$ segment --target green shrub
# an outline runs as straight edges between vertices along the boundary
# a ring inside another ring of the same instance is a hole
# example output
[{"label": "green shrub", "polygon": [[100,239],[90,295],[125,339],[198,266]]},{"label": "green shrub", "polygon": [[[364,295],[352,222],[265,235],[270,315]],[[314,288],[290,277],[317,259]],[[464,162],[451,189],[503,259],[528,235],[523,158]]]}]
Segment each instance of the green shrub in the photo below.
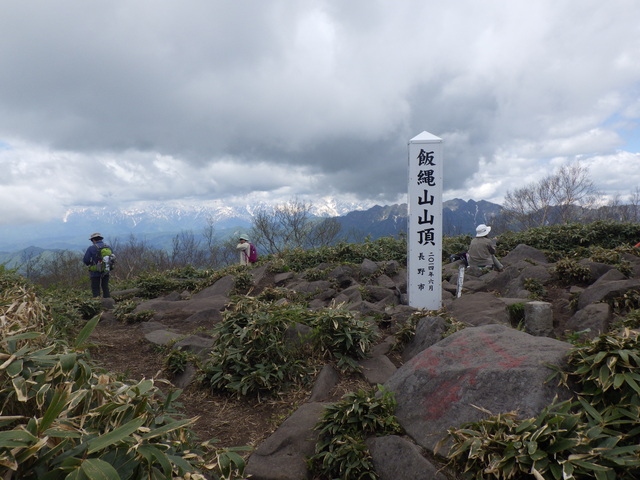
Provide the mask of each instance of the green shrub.
[{"label": "green shrub", "polygon": [[443,260],[448,260],[450,257],[452,255],[468,251],[468,249],[471,241],[473,237],[470,235],[462,235],[458,236],[452,237],[443,236]]},{"label": "green shrub", "polygon": [[155,314],[155,312],[150,310],[145,310],[133,313],[137,306],[136,302],[132,300],[127,300],[117,304],[113,310],[114,315],[118,321],[129,324],[145,322],[151,319]]},{"label": "green shrub", "polygon": [[612,307],[613,311],[618,314],[622,314],[630,312],[634,310],[640,309],[640,291],[636,290],[629,290],[620,296],[612,297],[607,300],[608,304]]},{"label": "green shrub", "polygon": [[312,268],[305,271],[304,278],[308,281],[313,281],[326,280],[328,279],[329,269],[325,268],[321,269],[319,268]]},{"label": "green shrub", "polygon": [[529,293],[529,298],[536,300],[542,300],[547,294],[546,290],[540,280],[533,278],[526,278],[524,281],[524,287]]},{"label": "green shrub", "polygon": [[[616,408],[629,407],[635,409],[637,414],[640,408],[640,345],[638,341],[639,332],[626,329],[619,332],[601,335],[585,345],[574,349],[569,357],[569,362],[573,369],[571,373],[575,380],[582,388],[582,395],[589,398],[592,406],[605,408],[612,406]],[[636,434],[640,441],[640,429]]]},{"label": "green shrub", "polygon": [[314,316],[309,320],[309,324],[313,329],[312,337],[317,349],[330,355],[337,360],[337,367],[342,370],[357,369],[356,361],[366,357],[367,353],[375,338],[375,333],[371,324],[366,318],[361,318],[350,311],[340,308],[335,309],[323,309],[316,311]]},{"label": "green shrub", "polygon": [[442,336],[445,338],[463,329],[468,327],[469,325],[456,319],[452,317],[446,317],[445,319],[446,325],[446,329]]},{"label": "green shrub", "polygon": [[458,429],[449,429],[449,433],[454,445],[449,453],[449,458],[461,474],[461,478],[474,480],[523,478],[552,479],[558,480],[568,478],[611,478],[598,476],[607,471],[607,467],[597,463],[597,459],[585,452],[589,452],[589,439],[582,425],[582,414],[572,412],[575,405],[567,401],[544,409],[537,417],[525,420],[518,420],[515,413],[500,414],[484,420],[464,424]]},{"label": "green shrub", "polygon": [[554,260],[554,255],[569,256],[574,252],[582,248],[597,246],[606,249],[624,248],[628,249],[631,245],[635,245],[640,237],[640,224],[634,223],[624,223],[605,221],[598,221],[588,224],[575,223],[532,228],[521,232],[506,232],[501,234],[497,243],[498,256],[502,256],[512,250],[519,244],[525,244],[534,248],[543,250],[551,254],[550,260]]},{"label": "green shrub", "polygon": [[610,330],[621,330],[626,328],[631,329],[640,329],[640,310],[632,309],[623,317],[619,317],[610,325]]},{"label": "green shrub", "polygon": [[0,264],[0,291],[8,288],[17,287],[24,287],[30,284],[27,279],[20,275],[13,269],[7,269],[4,264]]},{"label": "green shrub", "polygon": [[418,321],[422,318],[429,315],[427,313],[420,311],[411,314],[406,321],[400,324],[395,334],[395,342],[393,346],[393,350],[400,351],[414,338]]},{"label": "green shrub", "polygon": [[285,342],[285,332],[295,321],[291,317],[299,315],[299,321],[303,320],[310,314],[305,309],[299,308],[281,307],[249,297],[236,298],[223,314],[223,320],[213,328],[212,335],[216,340],[209,357],[203,366],[202,382],[214,390],[225,391],[240,395],[249,395],[280,391],[299,381],[304,381],[314,370],[314,366],[308,364],[305,357],[290,343]]},{"label": "green shrub", "polygon": [[299,272],[314,268],[323,263],[346,263],[359,264],[366,259],[373,261],[388,261],[393,260],[397,261],[402,265],[406,265],[407,257],[407,245],[405,235],[395,237],[384,237],[374,240],[367,239],[361,243],[353,243],[341,242],[332,246],[325,246],[310,250],[296,249],[286,251],[276,256],[273,262],[280,262],[292,271]]},{"label": "green shrub", "polygon": [[600,246],[589,247],[589,256],[591,260],[595,262],[613,265],[620,262],[620,253],[614,249],[606,249]]},{"label": "green shrub", "polygon": [[283,299],[294,303],[301,304],[303,300],[304,295],[294,291],[290,289],[279,287],[267,287],[258,294],[256,298],[262,301],[269,302],[275,302]]},{"label": "green shrub", "polygon": [[512,326],[516,327],[520,326],[524,324],[525,316],[525,303],[520,302],[508,305],[507,310],[509,314],[510,322]]},{"label": "green shrub", "polygon": [[67,338],[75,336],[88,320],[94,317],[102,312],[102,305],[100,299],[89,297],[87,293],[80,292],[75,290],[56,289],[45,292],[42,302],[49,308],[51,320],[51,325],[53,328],[52,334],[59,338]]},{"label": "green shrub", "polygon": [[4,361],[0,367],[0,461],[6,478],[36,479],[95,478],[172,478],[189,474],[193,478],[203,479],[214,451],[205,444],[197,445],[189,428],[194,419],[181,419],[172,406],[180,392],[171,392],[166,396],[149,380],[130,383],[115,380],[106,374],[95,371],[84,351],[84,344],[98,321],[98,316],[89,321],[79,333],[72,348],[42,333],[49,322],[48,310],[29,289],[15,286],[1,292],[0,311],[3,321],[0,327],[0,357]]},{"label": "green shrub", "polygon": [[563,284],[578,283],[588,283],[591,277],[590,269],[585,265],[580,264],[574,259],[563,258],[555,263],[554,271],[558,278]]},{"label": "green shrub", "polygon": [[245,267],[244,269],[236,273],[234,277],[234,285],[233,294],[243,294],[248,292],[254,285],[253,277]]},{"label": "green shrub", "polygon": [[633,250],[638,250],[628,247],[630,246],[621,246],[611,249],[607,249],[597,246],[589,248],[589,257],[592,261],[615,266],[623,274],[628,277],[633,273],[631,262],[623,258],[623,254],[637,254],[637,252],[633,252]]},{"label": "green shrub", "polygon": [[194,360],[194,355],[189,352],[182,350],[175,349],[171,349],[168,353],[164,360],[164,365],[166,370],[172,375],[176,375],[182,373],[186,370],[187,365]]},{"label": "green shrub", "polygon": [[315,429],[320,432],[314,455],[309,458],[309,466],[313,472],[326,478],[355,479],[378,479],[372,460],[364,441],[369,436],[380,436],[400,433],[401,429],[394,415],[396,403],[392,393],[378,385],[378,392],[361,390],[344,395],[341,401],[326,407]]},{"label": "green shrub", "polygon": [[562,340],[568,343],[578,346],[584,345],[588,340],[588,338],[584,336],[592,330],[590,328],[586,328],[586,329],[578,331],[566,331],[563,339]]},{"label": "green shrub", "polygon": [[[314,361],[314,355],[324,355],[336,360],[338,368],[344,369],[355,368],[356,360],[364,357],[374,338],[374,332],[369,323],[356,317],[354,313],[338,308],[330,308],[311,311],[300,304],[277,304],[250,297],[236,297],[223,314],[223,320],[213,328],[212,335],[216,340],[209,357],[203,367],[202,382],[214,390],[230,392],[239,395],[258,395],[286,390],[296,383],[310,381],[312,376],[321,366],[319,358]],[[311,330],[306,342],[285,341],[287,330],[297,325],[307,325]]]},{"label": "green shrub", "polygon": [[174,278],[168,277],[166,271],[162,273],[154,273],[141,275],[136,282],[136,286],[139,290],[138,294],[140,297],[148,299],[160,297],[176,290],[184,290],[188,285]]}]

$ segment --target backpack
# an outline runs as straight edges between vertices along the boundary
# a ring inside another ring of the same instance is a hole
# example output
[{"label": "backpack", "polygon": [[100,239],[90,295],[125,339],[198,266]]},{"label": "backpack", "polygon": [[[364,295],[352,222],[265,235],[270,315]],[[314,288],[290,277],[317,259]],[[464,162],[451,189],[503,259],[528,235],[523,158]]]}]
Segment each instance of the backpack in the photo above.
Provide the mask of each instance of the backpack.
[{"label": "backpack", "polygon": [[460,252],[462,253],[454,254],[450,255],[450,262],[461,261],[464,266],[467,267],[469,266],[468,259],[468,254],[465,252]]},{"label": "backpack", "polygon": [[255,246],[251,243],[250,246],[248,260],[249,263],[253,263],[257,262],[258,256],[257,250]]},{"label": "backpack", "polygon": [[116,262],[116,257],[109,246],[105,244],[102,248],[98,248],[98,257],[99,259],[97,265],[95,265],[95,271],[103,273],[108,273],[109,271],[114,269]]}]

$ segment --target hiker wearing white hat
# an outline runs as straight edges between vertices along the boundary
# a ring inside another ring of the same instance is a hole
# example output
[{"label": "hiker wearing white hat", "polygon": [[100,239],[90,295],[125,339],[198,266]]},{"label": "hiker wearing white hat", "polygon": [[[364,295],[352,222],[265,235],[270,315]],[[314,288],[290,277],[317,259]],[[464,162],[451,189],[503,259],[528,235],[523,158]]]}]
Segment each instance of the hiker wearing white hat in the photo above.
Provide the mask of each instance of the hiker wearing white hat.
[{"label": "hiker wearing white hat", "polygon": [[479,224],[476,229],[476,237],[471,242],[468,251],[469,266],[493,268],[500,270],[502,269],[502,265],[498,263],[495,257],[496,249],[495,251],[494,241],[488,238],[488,235],[491,230],[491,227],[484,224]]}]

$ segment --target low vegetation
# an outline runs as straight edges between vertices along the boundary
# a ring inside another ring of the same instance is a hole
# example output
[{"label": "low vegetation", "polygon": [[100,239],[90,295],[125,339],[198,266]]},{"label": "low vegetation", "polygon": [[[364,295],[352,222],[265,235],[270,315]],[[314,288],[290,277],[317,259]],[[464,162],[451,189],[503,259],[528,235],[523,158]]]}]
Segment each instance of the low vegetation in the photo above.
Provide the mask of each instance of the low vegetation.
[{"label": "low vegetation", "polygon": [[[89,298],[88,286],[72,289],[66,281],[33,285],[20,275],[0,267],[0,465],[4,478],[47,479],[118,478],[243,478],[244,452],[216,447],[216,441],[197,441],[191,431],[192,420],[176,413],[180,391],[162,392],[152,379],[135,382],[116,377],[93,364],[86,352],[86,342],[101,310],[100,302]],[[454,444],[448,459],[464,479],[536,478],[541,479],[595,478],[599,480],[639,478],[640,468],[640,353],[636,329],[640,324],[640,292],[629,292],[623,297],[610,299],[611,305],[622,317],[613,331],[591,342],[577,344],[569,358],[569,368],[556,377],[574,388],[575,398],[549,406],[534,419],[519,420],[512,414],[497,415],[449,431]],[[251,297],[251,280],[236,265],[212,270],[183,266],[162,271],[149,270],[114,278],[113,290],[136,288],[141,298],[154,298],[175,290],[197,292],[226,275],[234,275],[236,295],[211,335],[216,340],[211,354],[204,362],[183,352],[167,350],[165,366],[170,373],[178,374],[190,363],[197,363],[203,388],[236,396],[266,398],[308,384],[319,367],[329,362],[343,371],[353,371],[377,338],[369,323],[339,307],[309,311],[304,296],[273,287]],[[321,436],[309,464],[318,478],[376,478],[364,440],[368,436],[400,432],[393,413],[396,404],[390,391],[379,390],[351,392],[326,410],[317,428]],[[581,258],[614,265],[624,272],[626,254],[638,254],[631,246],[640,241],[640,225],[598,222],[590,225],[573,224],[535,228],[519,233],[505,233],[498,238],[499,255],[504,255],[521,243],[544,250],[556,263],[558,281],[586,283],[590,272],[578,263]],[[323,264],[394,260],[406,263],[406,239],[389,237],[355,244],[343,243],[306,250],[295,248],[260,258],[273,271],[309,272],[309,278],[324,278]],[[118,298],[115,313],[120,322],[133,323],[146,320],[144,311],[133,316],[134,303]],[[471,236],[444,239],[443,257],[466,250]],[[410,340],[418,317],[413,317],[397,332],[400,342]],[[528,289],[541,298],[546,290],[532,279]],[[512,308],[513,325],[519,323],[522,307]],[[463,326],[451,322],[451,330]]]},{"label": "low vegetation", "polygon": [[601,260],[603,252],[612,250],[615,255],[633,252],[633,246],[640,241],[640,223],[621,223],[609,221],[597,221],[589,224],[575,223],[531,228],[527,230],[518,232],[505,232],[498,237],[497,247],[499,256],[503,256],[520,244],[524,244],[547,252],[554,261],[564,257],[570,258],[575,261],[595,255]]},{"label": "low vegetation", "polygon": [[394,415],[396,404],[392,394],[379,385],[378,390],[359,390],[344,396],[341,401],[326,407],[320,421],[316,426],[319,436],[314,455],[309,458],[310,470],[323,478],[366,479],[377,480],[372,460],[364,441],[369,436],[391,435],[401,433],[401,428]]},{"label": "low vegetation", "polygon": [[301,305],[281,304],[249,297],[241,297],[234,300],[225,312],[223,320],[213,328],[212,336],[217,339],[209,358],[202,367],[203,374],[201,380],[212,389],[226,391],[238,395],[256,395],[286,391],[296,384],[307,386],[327,360],[333,360],[342,370],[357,369],[357,359],[364,358],[375,337],[374,331],[368,322],[359,318],[353,313],[340,308],[310,310]]},{"label": "low vegetation", "polygon": [[153,381],[128,382],[120,380],[92,365],[87,355],[85,342],[98,320],[94,318],[81,329],[77,337],[69,344],[52,335],[51,311],[37,297],[32,288],[21,283],[6,285],[10,280],[2,276],[4,287],[0,295],[0,402],[0,463],[3,478],[39,479],[148,478],[178,478],[205,479],[205,471],[215,476],[225,475],[220,465],[238,464],[236,452],[215,449],[210,443],[195,443],[188,427],[194,420],[181,418],[173,406],[179,391],[163,395]]}]

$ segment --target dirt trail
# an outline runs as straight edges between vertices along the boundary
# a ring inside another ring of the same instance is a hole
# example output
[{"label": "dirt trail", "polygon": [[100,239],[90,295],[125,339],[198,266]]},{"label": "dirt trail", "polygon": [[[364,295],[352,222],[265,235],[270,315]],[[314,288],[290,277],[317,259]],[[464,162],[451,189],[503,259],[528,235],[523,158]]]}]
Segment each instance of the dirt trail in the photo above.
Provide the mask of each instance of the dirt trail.
[{"label": "dirt trail", "polygon": [[[282,420],[282,416],[291,409],[291,404],[283,402],[260,402],[212,394],[195,386],[189,386],[177,400],[183,407],[179,409],[187,418],[200,417],[192,428],[200,441],[216,439],[219,446],[235,446],[256,445],[277,427],[277,420]],[[98,364],[110,372],[133,380],[156,379],[156,385],[165,392],[173,387],[168,383],[168,376],[163,365],[164,355],[145,339],[143,331],[139,325],[128,325],[113,321],[101,321],[96,327],[89,340],[93,345],[90,350],[91,356]]]}]

